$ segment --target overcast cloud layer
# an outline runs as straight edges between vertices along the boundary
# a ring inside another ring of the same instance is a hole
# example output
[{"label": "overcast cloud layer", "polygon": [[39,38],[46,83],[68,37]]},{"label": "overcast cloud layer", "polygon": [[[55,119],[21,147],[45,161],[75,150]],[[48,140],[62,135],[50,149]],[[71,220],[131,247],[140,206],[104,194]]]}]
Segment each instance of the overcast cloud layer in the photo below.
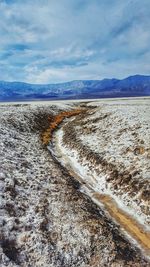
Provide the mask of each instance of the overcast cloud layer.
[{"label": "overcast cloud layer", "polygon": [[150,0],[50,0],[0,0],[0,80],[14,81],[22,81],[34,83],[47,83],[60,82],[79,79],[98,79],[115,77],[120,78],[135,74],[150,74]]}]

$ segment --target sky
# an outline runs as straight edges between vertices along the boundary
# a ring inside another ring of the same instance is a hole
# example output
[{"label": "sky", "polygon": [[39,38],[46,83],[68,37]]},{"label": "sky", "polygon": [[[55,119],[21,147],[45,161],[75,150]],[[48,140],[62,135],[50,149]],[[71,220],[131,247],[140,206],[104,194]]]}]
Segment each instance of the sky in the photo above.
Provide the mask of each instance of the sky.
[{"label": "sky", "polygon": [[114,77],[119,79],[136,74],[150,75],[150,0],[0,0],[0,80],[11,81],[20,81],[32,83],[56,83],[74,80],[82,80],[110,78]]}]

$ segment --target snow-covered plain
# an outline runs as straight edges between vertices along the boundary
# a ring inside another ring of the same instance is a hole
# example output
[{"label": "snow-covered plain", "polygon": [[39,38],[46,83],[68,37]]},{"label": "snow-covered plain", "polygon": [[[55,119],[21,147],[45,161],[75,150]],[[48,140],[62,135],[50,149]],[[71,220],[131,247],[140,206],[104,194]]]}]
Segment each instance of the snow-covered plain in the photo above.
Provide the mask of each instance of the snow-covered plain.
[{"label": "snow-covered plain", "polygon": [[132,100],[128,101],[124,100],[105,102],[95,102],[87,104],[91,110],[87,112],[85,116],[79,116],[72,120],[67,122],[61,129],[56,132],[56,143],[63,155],[60,160],[65,165],[69,163],[69,168],[73,169],[92,190],[87,193],[92,197],[93,191],[108,195],[112,197],[120,208],[126,212],[142,225],[146,231],[150,232],[150,182],[149,178],[150,172],[150,115],[150,99],[141,100]]},{"label": "snow-covered plain", "polygon": [[40,103],[35,105],[30,104],[0,105],[0,214],[0,266],[17,267],[15,266],[30,267],[37,267],[41,266],[46,267],[67,267],[110,266],[114,267],[129,266],[149,266],[149,264],[142,256],[139,251],[130,245],[119,232],[116,226],[107,219],[102,211],[78,190],[79,186],[62,166],[56,162],[42,143],[40,138],[42,131],[47,128],[50,122],[48,118],[58,113],[62,110],[72,108],[74,104],[61,104],[41,105]]}]

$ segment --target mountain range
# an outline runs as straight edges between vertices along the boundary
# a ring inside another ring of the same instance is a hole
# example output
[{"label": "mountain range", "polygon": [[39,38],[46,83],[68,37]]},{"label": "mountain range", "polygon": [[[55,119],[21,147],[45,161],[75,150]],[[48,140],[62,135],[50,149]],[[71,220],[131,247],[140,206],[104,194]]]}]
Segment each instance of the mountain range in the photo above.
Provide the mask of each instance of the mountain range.
[{"label": "mountain range", "polygon": [[38,100],[65,99],[81,99],[100,98],[123,97],[150,96],[150,76],[138,75],[134,75],[121,80],[117,79],[90,80],[80,80],[63,83],[55,84],[32,84],[20,82],[12,82],[0,81],[0,101]]}]

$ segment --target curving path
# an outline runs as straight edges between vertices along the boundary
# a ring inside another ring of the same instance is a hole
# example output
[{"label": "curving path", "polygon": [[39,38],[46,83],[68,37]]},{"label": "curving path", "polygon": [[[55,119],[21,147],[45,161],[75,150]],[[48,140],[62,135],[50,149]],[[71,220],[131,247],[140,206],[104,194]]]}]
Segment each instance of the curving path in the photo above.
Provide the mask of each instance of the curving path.
[{"label": "curving path", "polygon": [[[81,191],[88,195],[97,205],[103,209],[109,218],[110,218],[120,226],[120,231],[126,235],[129,240],[141,249],[143,253],[146,257],[150,258],[150,234],[138,221],[133,218],[125,211],[121,208],[115,200],[111,196],[97,192],[92,184],[92,179],[88,179],[88,177],[85,177],[85,173],[81,172],[82,167],[74,163],[67,155],[64,150],[64,145],[62,139],[64,129],[63,125],[69,124],[70,120],[69,117],[75,116],[82,112],[82,110],[77,109],[77,112],[71,111],[69,115],[64,113],[62,117],[60,113],[61,120],[60,118],[60,123],[62,123],[64,119],[68,119],[57,130],[59,123],[52,123],[56,126],[53,128],[53,134],[54,135],[50,134],[51,138],[49,141],[51,141],[51,143],[48,147],[51,152],[55,158],[63,165],[74,178],[80,182],[81,187]],[[47,132],[52,128],[50,127]],[[56,120],[57,122],[57,117]]]}]

